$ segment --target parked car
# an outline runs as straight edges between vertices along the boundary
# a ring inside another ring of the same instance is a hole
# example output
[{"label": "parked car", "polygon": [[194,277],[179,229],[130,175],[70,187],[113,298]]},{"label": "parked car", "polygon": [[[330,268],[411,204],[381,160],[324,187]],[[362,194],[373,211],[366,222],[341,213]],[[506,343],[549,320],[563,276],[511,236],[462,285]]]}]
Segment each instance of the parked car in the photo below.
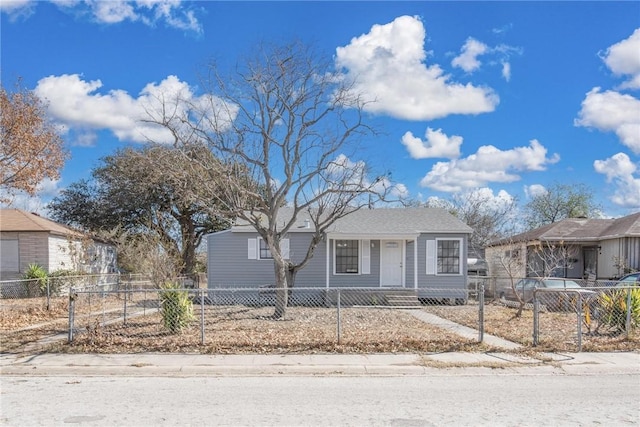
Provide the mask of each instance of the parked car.
[{"label": "parked car", "polygon": [[640,272],[634,272],[636,273],[631,273],[624,276],[618,280],[615,284],[616,287],[640,286]]},{"label": "parked car", "polygon": [[515,285],[515,290],[509,287],[502,290],[499,298],[509,301],[519,301],[517,295],[526,303],[532,303],[535,289],[549,289],[549,292],[539,292],[538,297],[539,303],[551,311],[574,310],[577,302],[576,294],[580,294],[583,304],[590,303],[595,300],[596,292],[584,288],[574,281],[569,279],[559,278],[539,278],[525,278],[518,281]]}]

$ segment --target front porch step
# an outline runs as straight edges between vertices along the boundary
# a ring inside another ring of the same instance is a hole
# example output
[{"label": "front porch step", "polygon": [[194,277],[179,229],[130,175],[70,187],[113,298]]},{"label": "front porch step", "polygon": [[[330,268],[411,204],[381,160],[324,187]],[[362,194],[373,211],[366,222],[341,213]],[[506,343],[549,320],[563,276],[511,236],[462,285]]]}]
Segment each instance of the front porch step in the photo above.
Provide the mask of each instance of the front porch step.
[{"label": "front porch step", "polygon": [[415,292],[410,293],[406,292],[400,293],[393,293],[386,293],[385,298],[387,301],[387,305],[397,307],[401,306],[404,307],[414,307],[418,308],[422,306]]}]

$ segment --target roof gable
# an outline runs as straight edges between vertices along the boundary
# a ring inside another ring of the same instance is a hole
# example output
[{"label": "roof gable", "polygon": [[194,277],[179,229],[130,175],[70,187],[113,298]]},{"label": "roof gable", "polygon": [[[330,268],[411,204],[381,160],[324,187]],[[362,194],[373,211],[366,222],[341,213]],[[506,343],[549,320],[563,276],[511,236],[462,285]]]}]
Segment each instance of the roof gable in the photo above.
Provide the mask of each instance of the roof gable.
[{"label": "roof gable", "polygon": [[45,232],[58,235],[82,237],[83,234],[71,228],[40,216],[36,214],[27,212],[17,209],[0,209],[0,231],[7,232]]}]

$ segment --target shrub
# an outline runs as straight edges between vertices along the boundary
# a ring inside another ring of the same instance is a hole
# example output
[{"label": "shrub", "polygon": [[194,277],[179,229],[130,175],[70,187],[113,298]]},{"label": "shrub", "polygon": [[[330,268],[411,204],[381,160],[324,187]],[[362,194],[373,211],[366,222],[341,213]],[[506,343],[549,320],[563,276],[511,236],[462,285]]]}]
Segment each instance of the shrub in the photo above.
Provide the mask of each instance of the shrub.
[{"label": "shrub", "polygon": [[47,273],[43,267],[37,264],[30,264],[27,269],[23,274],[23,279],[32,279],[25,283],[26,291],[28,297],[33,297],[42,296],[46,294],[47,281]]},{"label": "shrub", "polygon": [[599,303],[598,311],[599,327],[604,326],[616,332],[623,332],[626,328],[626,322],[628,309],[627,304],[629,300],[629,293],[631,293],[630,305],[631,315],[631,327],[636,327],[640,326],[640,288],[626,290],[622,289],[601,294],[598,301]]},{"label": "shrub", "polygon": [[172,333],[178,333],[189,325],[194,318],[193,311],[193,304],[188,295],[188,291],[180,290],[180,285],[176,283],[170,282],[162,286],[162,291],[160,292],[161,308],[161,313],[164,325],[167,330]]}]

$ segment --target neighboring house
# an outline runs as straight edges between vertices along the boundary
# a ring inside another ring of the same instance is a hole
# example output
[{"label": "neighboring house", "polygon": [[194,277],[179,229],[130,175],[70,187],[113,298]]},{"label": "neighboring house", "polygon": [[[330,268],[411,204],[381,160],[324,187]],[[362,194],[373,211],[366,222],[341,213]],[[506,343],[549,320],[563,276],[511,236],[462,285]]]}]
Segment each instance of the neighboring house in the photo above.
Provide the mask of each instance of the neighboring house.
[{"label": "neighboring house", "polygon": [[[527,232],[494,242],[486,248],[485,254],[489,267],[489,274],[498,277],[505,277],[510,274],[505,267],[511,265],[512,277],[539,276],[544,275],[542,265],[545,259],[557,265],[551,276],[579,279],[609,279],[619,277],[630,271],[640,270],[640,212],[631,215],[616,219],[598,219],[576,218],[565,219]],[[549,255],[553,247],[556,255]]]},{"label": "neighboring house", "polygon": [[[416,290],[420,298],[453,298],[457,296],[466,298],[466,294],[447,291],[466,289],[468,237],[473,230],[445,210],[426,208],[388,208],[384,209],[361,209],[338,220],[325,235],[324,242],[317,247],[309,264],[296,274],[295,287],[316,287],[320,288],[355,287],[406,288]],[[238,222],[230,229],[208,235],[208,288],[233,287],[255,287],[274,283],[275,278],[273,262],[267,246],[252,226]],[[305,256],[310,241],[313,223],[301,213],[281,244],[285,257],[296,262]],[[281,208],[281,218],[291,217],[293,209]]]},{"label": "neighboring house", "polygon": [[113,245],[93,239],[82,233],[33,213],[15,209],[0,209],[0,280],[20,278],[30,264],[37,264],[41,266],[48,272],[53,272],[59,270],[72,270],[89,274],[110,273],[116,271],[116,251]]}]

